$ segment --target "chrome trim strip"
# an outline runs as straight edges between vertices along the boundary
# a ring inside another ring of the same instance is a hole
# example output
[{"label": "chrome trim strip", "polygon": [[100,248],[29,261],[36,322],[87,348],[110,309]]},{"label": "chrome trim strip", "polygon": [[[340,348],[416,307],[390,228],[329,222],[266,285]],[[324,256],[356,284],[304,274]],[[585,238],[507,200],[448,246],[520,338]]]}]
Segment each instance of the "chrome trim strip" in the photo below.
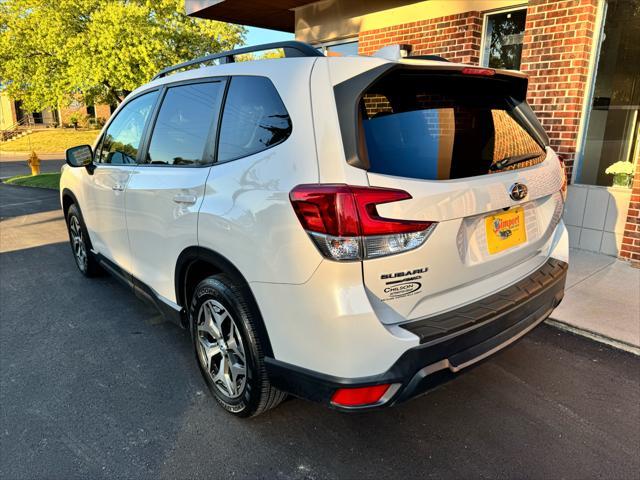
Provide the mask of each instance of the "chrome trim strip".
[{"label": "chrome trim strip", "polygon": [[153,293],[156,297],[158,299],[167,306],[179,312],[182,310],[182,307],[160,295],[157,291],[150,287],[149,287]]},{"label": "chrome trim strip", "polygon": [[448,369],[455,373],[484,359],[490,356],[521,338],[534,328],[544,321],[551,313],[554,309],[550,309],[539,318],[539,319],[504,342],[476,357],[460,365],[453,366],[448,359],[445,359],[429,365],[423,368],[416,373],[416,375],[421,375],[425,377],[441,370]]}]

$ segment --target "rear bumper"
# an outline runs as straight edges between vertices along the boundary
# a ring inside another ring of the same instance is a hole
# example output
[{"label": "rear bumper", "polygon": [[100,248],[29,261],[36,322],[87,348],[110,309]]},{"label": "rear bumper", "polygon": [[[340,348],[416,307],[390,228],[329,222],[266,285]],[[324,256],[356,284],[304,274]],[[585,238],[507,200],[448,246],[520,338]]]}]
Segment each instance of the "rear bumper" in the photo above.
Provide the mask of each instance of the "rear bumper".
[{"label": "rear bumper", "polygon": [[[567,263],[551,258],[543,266],[521,281],[497,293],[466,306],[440,316],[406,324],[402,327],[420,337],[420,345],[408,350],[384,373],[368,377],[354,378],[341,378],[323,374],[291,365],[271,358],[266,359],[267,370],[270,380],[274,386],[295,396],[323,403],[341,410],[366,410],[396,404],[409,399],[448,379],[455,373],[489,356],[520,338],[548,317],[563,298],[567,267]],[[373,405],[346,408],[331,404],[331,397],[338,388],[359,387],[392,383],[394,393]]]}]

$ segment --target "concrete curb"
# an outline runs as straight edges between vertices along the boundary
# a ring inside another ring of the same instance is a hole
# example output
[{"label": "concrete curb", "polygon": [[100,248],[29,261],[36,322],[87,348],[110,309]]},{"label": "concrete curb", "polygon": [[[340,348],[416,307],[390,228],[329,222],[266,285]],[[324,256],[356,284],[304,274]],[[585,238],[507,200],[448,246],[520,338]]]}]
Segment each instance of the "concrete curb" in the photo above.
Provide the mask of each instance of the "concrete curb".
[{"label": "concrete curb", "polygon": [[640,356],[640,347],[635,346],[621,341],[610,338],[588,330],[577,328],[574,326],[550,318],[545,321],[545,323],[558,329],[578,335],[617,349],[622,350],[637,356]]}]

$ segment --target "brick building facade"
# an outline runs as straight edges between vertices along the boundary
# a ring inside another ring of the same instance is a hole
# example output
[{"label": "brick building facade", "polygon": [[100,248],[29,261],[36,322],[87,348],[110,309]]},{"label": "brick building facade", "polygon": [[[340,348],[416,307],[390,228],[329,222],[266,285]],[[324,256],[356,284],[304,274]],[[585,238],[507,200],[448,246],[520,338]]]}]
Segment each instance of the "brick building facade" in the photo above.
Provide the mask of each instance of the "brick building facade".
[{"label": "brick building facade", "polygon": [[[526,16],[519,69],[529,74],[528,100],[548,133],[553,149],[564,158],[569,183],[576,180],[574,166],[583,141],[590,100],[589,94],[593,80],[600,32],[604,20],[602,11],[604,0],[531,0],[527,2],[511,2],[506,8],[526,9]],[[412,55],[439,55],[450,61],[479,65],[482,58],[483,37],[486,33],[485,16],[500,9],[498,2],[466,2],[475,6],[488,6],[489,10],[470,10],[401,23],[393,23],[393,15],[389,15],[389,25],[373,29],[360,28],[357,34],[358,54],[371,55],[381,48],[392,44],[410,44]],[[610,189],[608,198],[600,191],[589,189],[584,199],[582,218],[569,225],[573,246],[615,255],[640,265],[640,200],[638,186],[640,167],[636,154],[636,176],[632,192],[620,192]],[[601,225],[596,221],[591,221],[587,206],[589,196],[596,198],[592,203],[604,200],[607,206]],[[438,1],[424,2],[424,13],[435,11]],[[619,217],[610,221],[605,217],[614,215]],[[580,198],[582,191],[572,196]],[[609,210],[609,203],[615,206]]]},{"label": "brick building facade", "polygon": [[4,93],[0,93],[0,131],[14,129],[19,122],[22,126],[36,127],[40,126],[45,127],[68,127],[72,125],[71,120],[74,114],[78,116],[84,121],[80,122],[99,126],[108,120],[114,108],[105,104],[90,106],[85,105],[80,102],[74,102],[70,105],[54,109],[49,108],[39,112],[26,112],[21,109],[18,102]]},{"label": "brick building facade", "polygon": [[630,201],[624,229],[624,233],[620,253],[620,257],[637,265],[640,264],[640,168],[636,164],[636,172],[633,183]]},{"label": "brick building facade", "polygon": [[[527,19],[523,44],[521,70],[529,74],[529,85],[528,100],[549,135],[553,148],[564,158],[569,179],[571,178],[585,93],[588,89],[590,55],[593,43],[598,0],[534,0],[528,3]],[[371,55],[384,46],[396,44],[412,44],[412,55],[439,55],[452,62],[474,64],[480,64],[484,11],[470,11],[462,13],[358,32],[358,52],[362,55]]]}]

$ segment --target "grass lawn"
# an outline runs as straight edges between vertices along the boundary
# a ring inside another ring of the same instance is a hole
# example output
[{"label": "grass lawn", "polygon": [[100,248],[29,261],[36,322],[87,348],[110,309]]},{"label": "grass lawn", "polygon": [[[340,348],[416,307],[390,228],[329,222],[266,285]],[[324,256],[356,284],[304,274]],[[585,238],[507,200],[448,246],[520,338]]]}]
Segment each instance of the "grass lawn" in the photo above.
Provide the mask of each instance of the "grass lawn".
[{"label": "grass lawn", "polygon": [[61,173],[44,173],[36,176],[27,175],[23,176],[14,176],[3,181],[8,184],[32,187],[54,189],[58,191]]},{"label": "grass lawn", "polygon": [[36,131],[21,138],[11,141],[0,143],[0,151],[21,152],[29,152],[33,150],[38,154],[45,153],[54,153],[63,152],[70,147],[83,144],[92,144],[100,130],[89,130],[75,131],[72,129],[48,129],[46,130]]}]

